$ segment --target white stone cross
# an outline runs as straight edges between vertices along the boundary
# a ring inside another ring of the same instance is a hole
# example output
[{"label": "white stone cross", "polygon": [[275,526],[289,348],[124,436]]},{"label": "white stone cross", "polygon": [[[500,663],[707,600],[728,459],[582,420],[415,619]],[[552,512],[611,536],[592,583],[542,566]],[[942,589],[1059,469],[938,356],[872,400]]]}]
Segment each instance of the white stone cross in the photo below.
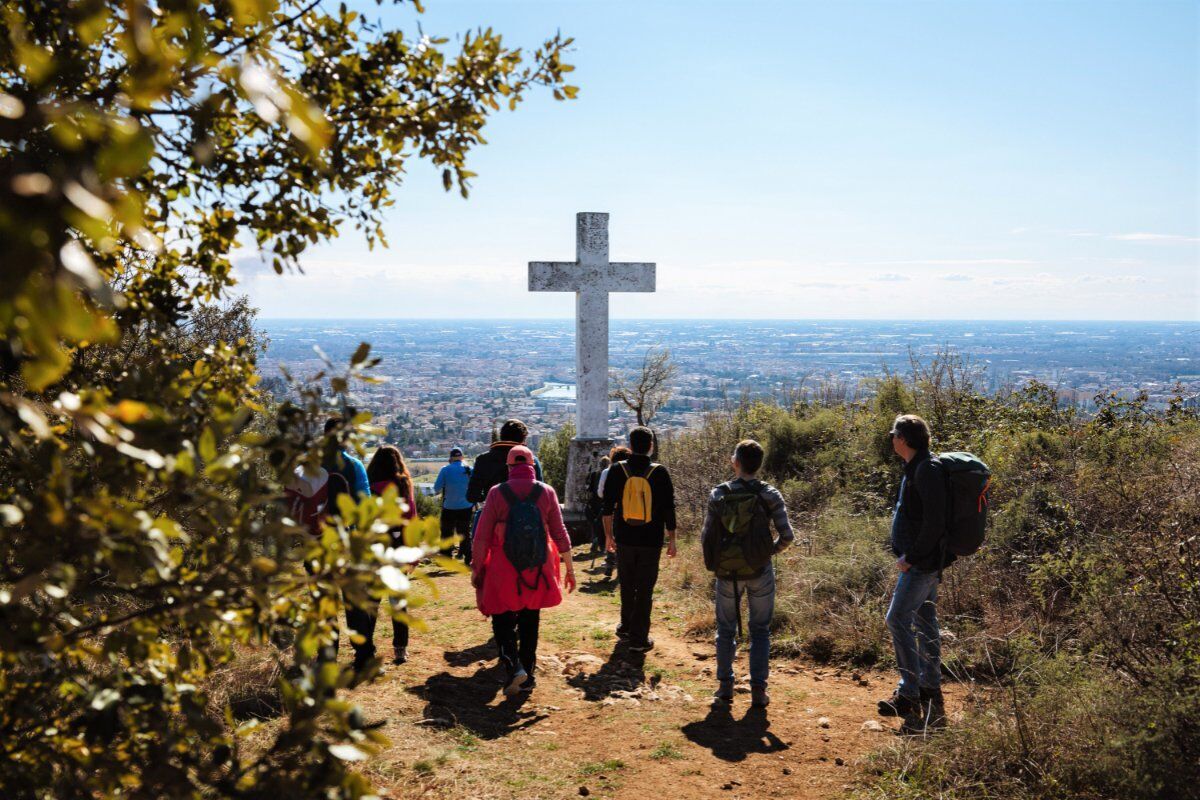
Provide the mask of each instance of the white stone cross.
[{"label": "white stone cross", "polygon": [[609,263],[608,213],[581,212],[576,215],[577,237],[577,258],[575,262],[529,262],[529,291],[576,292],[576,404],[577,438],[582,439],[608,439],[609,352],[609,291],[654,292],[656,284],[655,263]]}]

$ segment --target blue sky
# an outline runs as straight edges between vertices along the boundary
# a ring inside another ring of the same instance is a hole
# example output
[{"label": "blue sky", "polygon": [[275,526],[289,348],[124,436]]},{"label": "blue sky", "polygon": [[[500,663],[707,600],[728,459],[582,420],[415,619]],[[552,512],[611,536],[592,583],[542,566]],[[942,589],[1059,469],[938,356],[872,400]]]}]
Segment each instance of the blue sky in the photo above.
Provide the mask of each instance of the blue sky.
[{"label": "blue sky", "polygon": [[[391,248],[372,252],[351,232],[305,256],[305,274],[281,277],[245,270],[243,286],[267,317],[559,317],[574,314],[569,294],[530,295],[526,290],[527,261],[572,259],[575,211],[610,211],[613,259],[658,262],[658,293],[613,296],[613,316],[665,318],[1200,319],[1200,232],[1198,198],[1198,4],[1191,2],[685,2],[594,0],[543,2],[428,0],[419,21],[426,33],[451,36],[476,26],[494,26],[511,43],[530,47],[558,29],[576,38],[571,80],[582,88],[578,101],[557,104],[546,95],[493,119],[469,167],[478,173],[469,201],[442,191],[439,174],[414,162],[386,225]],[[418,14],[368,5],[362,9],[414,32]]]}]

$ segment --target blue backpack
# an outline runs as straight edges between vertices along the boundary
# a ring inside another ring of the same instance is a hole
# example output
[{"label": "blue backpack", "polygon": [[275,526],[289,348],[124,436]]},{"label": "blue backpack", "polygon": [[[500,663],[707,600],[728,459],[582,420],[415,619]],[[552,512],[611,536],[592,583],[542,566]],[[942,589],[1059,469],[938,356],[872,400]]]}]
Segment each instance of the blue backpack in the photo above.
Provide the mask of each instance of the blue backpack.
[{"label": "blue backpack", "polygon": [[[536,590],[540,582],[547,580],[543,569],[548,557],[547,534],[537,502],[543,492],[543,484],[535,482],[528,496],[519,500],[508,483],[499,484],[499,490],[509,505],[503,548],[506,557],[516,571],[518,595],[523,589]],[[526,583],[524,572],[536,569],[532,584]]]}]

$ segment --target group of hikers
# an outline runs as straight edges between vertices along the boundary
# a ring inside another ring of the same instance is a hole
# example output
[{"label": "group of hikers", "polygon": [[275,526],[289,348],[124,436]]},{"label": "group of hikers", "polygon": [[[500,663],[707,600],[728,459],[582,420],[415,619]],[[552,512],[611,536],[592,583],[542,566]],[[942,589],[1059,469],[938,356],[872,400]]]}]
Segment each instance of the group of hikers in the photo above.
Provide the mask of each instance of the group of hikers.
[{"label": "group of hikers", "polygon": [[[525,443],[529,430],[517,419],[503,424],[499,438],[468,467],[460,448],[452,449],[433,486],[442,499],[440,524],[444,541],[459,540],[458,554],[469,566],[478,610],[489,619],[504,674],[502,691],[510,698],[531,691],[536,684],[537,649],[541,610],[559,605],[577,587],[571,543],[554,488],[543,481],[540,463]],[[900,677],[895,691],[877,704],[880,715],[902,717],[902,733],[920,733],[946,723],[941,689],[940,638],[936,612],[937,591],[944,568],[979,544],[954,535],[956,477],[967,475],[966,491],[977,492],[980,515],[986,504],[986,467],[968,454],[930,454],[930,426],[917,415],[899,415],[888,434],[894,453],[905,463],[889,538],[898,576],[886,618]],[[746,597],[751,707],[762,709],[769,705],[770,643],[776,592],[774,557],[795,541],[783,494],[758,477],[766,454],[758,441],[739,441],[731,454],[731,479],[711,489],[700,537],[704,565],[714,576],[713,596],[716,627],[716,703],[732,703],[735,695],[734,654],[743,635],[741,600]],[[592,552],[605,552],[604,575],[619,579],[620,621],[615,632],[620,647],[633,659],[655,648],[651,632],[653,597],[663,551],[670,559],[677,555],[676,499],[670,469],[654,460],[657,439],[650,429],[639,425],[628,432],[627,447],[615,447],[588,479],[587,516],[593,527]],[[394,485],[410,519],[417,513],[413,483],[398,449],[384,444],[365,466],[342,446],[331,447],[325,466],[327,491],[317,492],[318,479],[299,479],[289,491],[297,517],[316,514],[340,492],[379,493]],[[376,655],[372,639],[379,604],[367,608],[347,603],[347,624],[353,633],[354,669],[366,670]],[[393,620],[394,664],[407,661],[408,629],[402,621]],[[327,434],[340,423],[330,419]]]}]

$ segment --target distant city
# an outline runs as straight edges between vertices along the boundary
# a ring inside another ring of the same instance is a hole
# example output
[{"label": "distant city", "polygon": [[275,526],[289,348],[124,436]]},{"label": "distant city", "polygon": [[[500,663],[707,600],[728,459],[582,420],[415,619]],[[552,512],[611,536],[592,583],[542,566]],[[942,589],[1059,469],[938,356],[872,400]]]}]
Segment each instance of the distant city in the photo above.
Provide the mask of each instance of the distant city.
[{"label": "distant city", "polygon": [[[850,399],[870,396],[873,380],[888,373],[909,374],[913,358],[925,365],[947,350],[963,357],[977,373],[980,387],[994,392],[1038,379],[1056,389],[1063,400],[1087,410],[1097,394],[1111,391],[1130,398],[1145,391],[1153,405],[1164,408],[1178,388],[1192,405],[1200,394],[1200,322],[1077,322],[687,321],[612,320],[610,338],[612,367],[633,374],[649,348],[668,347],[679,369],[671,400],[654,419],[655,428],[667,433],[698,425],[705,413],[749,397],[785,398],[814,393]],[[303,320],[263,319],[259,324],[271,340],[262,371],[273,391],[284,391],[277,367],[283,364],[296,377],[314,374],[323,366],[315,346],[337,363],[345,363],[361,341],[371,342],[373,354],[383,359],[375,371],[385,382],[355,388],[355,397],[411,459],[441,459],[452,445],[483,450],[498,423],[514,415],[529,424],[533,446],[574,418],[574,321]],[[615,401],[610,406],[610,432],[618,439],[634,421],[631,413]]]}]

